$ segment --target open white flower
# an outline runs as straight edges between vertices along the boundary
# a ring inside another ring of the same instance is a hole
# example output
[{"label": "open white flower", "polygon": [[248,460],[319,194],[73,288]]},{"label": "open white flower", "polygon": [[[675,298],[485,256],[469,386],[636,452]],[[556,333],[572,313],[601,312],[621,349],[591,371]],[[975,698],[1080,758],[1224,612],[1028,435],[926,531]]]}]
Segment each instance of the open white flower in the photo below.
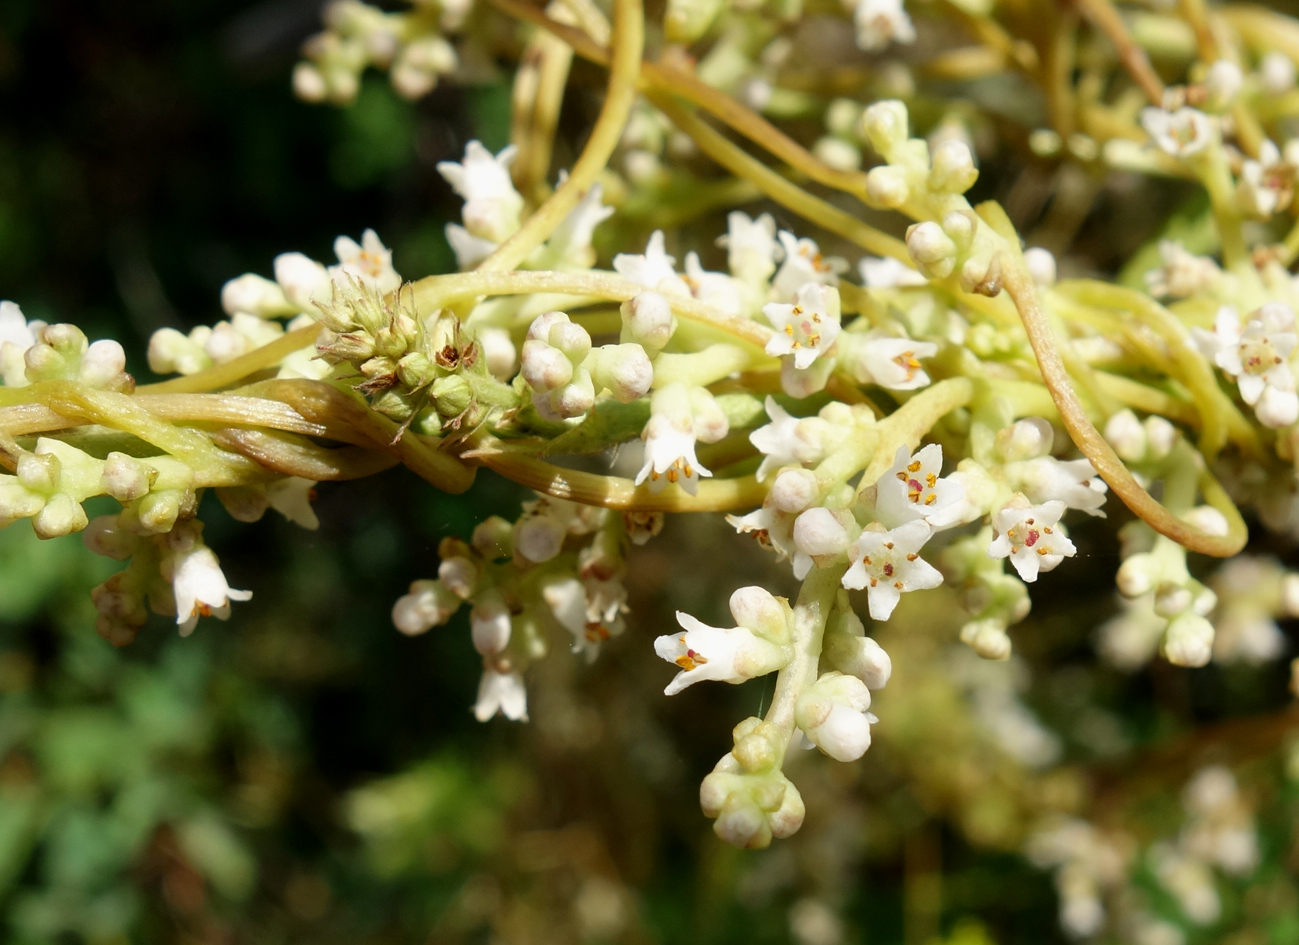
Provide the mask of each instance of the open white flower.
[{"label": "open white flower", "polygon": [[252,592],[230,588],[216,556],[205,544],[197,543],[187,550],[176,552],[170,564],[171,577],[177,610],[177,622],[182,636],[188,636],[195,628],[200,616],[213,616],[223,620],[228,619],[230,612],[230,601],[245,601],[251,598]]},{"label": "open white flower", "polygon": [[1007,464],[1005,468],[1006,477],[1012,488],[1023,493],[1033,502],[1038,504],[1053,500],[1063,501],[1067,507],[1084,511],[1092,515],[1105,516],[1101,509],[1106,500],[1107,487],[1088,459],[1062,461],[1046,455],[1035,458]]},{"label": "open white flower", "polygon": [[472,711],[479,722],[486,722],[498,713],[511,720],[520,721],[527,721],[527,697],[522,675],[516,672],[500,672],[489,667],[485,668],[480,684],[477,700]]},{"label": "open white flower", "polygon": [[855,5],[847,4],[853,10],[858,48],[868,52],[881,50],[893,42],[904,44],[914,43],[916,36],[915,28],[903,5],[903,0],[859,0]]},{"label": "open white flower", "polygon": [[26,386],[28,382],[26,374],[25,354],[37,341],[37,334],[46,323],[35,320],[28,322],[17,304],[11,301],[0,301],[0,378],[7,387]]},{"label": "open white flower", "polygon": [[603,187],[597,183],[592,185],[579,203],[569,214],[546,243],[544,254],[548,265],[561,269],[586,269],[595,263],[595,256],[592,241],[595,228],[614,213],[614,208],[603,203]]},{"label": "open white flower", "polygon": [[843,586],[848,589],[867,589],[869,612],[872,619],[883,621],[889,618],[904,592],[932,588],[942,583],[942,575],[918,554],[933,532],[930,526],[922,520],[915,520],[886,531],[883,526],[869,527],[849,546],[848,553],[852,563],[842,579]]},{"label": "open white flower", "polygon": [[479,141],[473,140],[467,144],[462,163],[444,161],[437,164],[437,170],[465,201],[462,216],[466,229],[474,236],[499,243],[511,236],[519,227],[524,201],[513,185],[509,170],[517,154],[517,148],[511,144],[494,157]]},{"label": "open white flower", "polygon": [[672,695],[699,681],[712,680],[736,683],[783,668],[791,658],[790,648],[772,643],[744,627],[722,629],[705,625],[691,615],[678,611],[676,617],[685,632],[657,637],[654,651],[661,658],[676,665],[681,669],[664,690],[666,695]]},{"label": "open white flower", "polygon": [[392,265],[392,251],[384,246],[374,229],[365,229],[360,244],[346,236],[340,236],[335,240],[334,249],[340,264],[329,269],[331,278],[350,277],[382,293],[388,293],[398,288],[403,281]]},{"label": "open white flower", "polygon": [[299,477],[289,477],[267,485],[267,497],[269,506],[277,511],[290,521],[308,530],[315,530],[319,528],[319,520],[310,503],[315,497],[315,481]]},{"label": "open white flower", "polygon": [[1053,500],[1034,507],[1023,494],[1017,494],[1009,503],[993,516],[993,525],[996,535],[989,547],[988,554],[991,558],[1009,558],[1021,578],[1027,582],[1035,582],[1040,572],[1053,570],[1063,559],[1076,553],[1076,548],[1063,532],[1058,522],[1067,508],[1064,502]]},{"label": "open white flower", "polygon": [[774,357],[792,356],[795,368],[805,370],[833,346],[840,332],[840,299],[837,289],[809,281],[798,289],[795,304],[773,302],[763,306],[763,312],[776,331],[766,345],[765,351]]},{"label": "open white flower", "polygon": [[707,271],[703,267],[697,253],[691,251],[686,258],[686,273],[683,280],[695,298],[701,302],[729,315],[738,316],[745,314],[745,293],[744,286],[731,276],[721,273]]},{"label": "open white flower", "polygon": [[651,398],[651,416],[643,434],[645,445],[644,465],[634,481],[639,485],[648,478],[652,491],[659,491],[670,483],[678,484],[692,495],[697,493],[699,476],[712,477],[712,472],[701,466],[695,454],[695,441],[716,442],[728,433],[727,420],[710,393],[704,388],[689,389],[683,383],[673,383],[654,392]]},{"label": "open white flower", "polygon": [[942,466],[942,448],[937,444],[929,444],[913,455],[904,445],[898,449],[893,466],[877,482],[876,514],[881,522],[890,528],[919,518],[935,529],[946,528],[959,523],[966,510],[964,486],[958,481],[940,477]]},{"label": "open white flower", "polygon": [[614,257],[613,264],[615,270],[625,279],[648,287],[663,294],[690,295],[688,286],[674,270],[675,258],[666,254],[664,235],[661,230],[654,230],[643,254],[619,254]]},{"label": "open white flower", "polygon": [[1248,159],[1243,161],[1236,191],[1237,204],[1244,213],[1256,218],[1266,220],[1274,214],[1287,208],[1293,198],[1296,174],[1299,170],[1282,157],[1280,149],[1271,140],[1264,140],[1260,147],[1258,160]]},{"label": "open white flower", "polygon": [[1273,302],[1261,307],[1241,329],[1239,316],[1232,306],[1219,308],[1213,333],[1200,329],[1194,329],[1195,340],[1203,352],[1225,373],[1236,379],[1242,399],[1255,408],[1261,422],[1272,427],[1288,426],[1299,416],[1299,398],[1295,393],[1295,381],[1288,360],[1296,346],[1295,317],[1292,309],[1283,303]]},{"label": "open white flower", "polygon": [[445,235],[455,254],[458,268],[464,272],[475,267],[494,252],[499,245],[497,241],[482,238],[474,235],[459,224],[448,223],[445,230]]},{"label": "open white flower", "polygon": [[847,270],[849,264],[840,257],[823,257],[816,242],[808,238],[798,238],[792,232],[781,230],[778,235],[784,254],[784,259],[771,284],[771,296],[773,301],[788,302],[793,300],[802,286],[809,282],[832,286],[837,285],[839,274]]},{"label": "open white flower", "polygon": [[863,335],[850,333],[842,336],[840,361],[846,365],[860,383],[873,383],[890,390],[912,390],[927,386],[932,381],[920,362],[937,354],[938,346],[930,342],[920,342],[904,337],[881,336],[873,334]]},{"label": "open white flower", "polygon": [[1147,107],[1141,111],[1141,123],[1159,148],[1173,157],[1185,158],[1205,149],[1215,137],[1215,121],[1210,116],[1196,109],[1185,107],[1172,111],[1154,107]]},{"label": "open white flower", "polygon": [[755,219],[740,211],[733,211],[728,214],[728,234],[717,239],[718,244],[728,250],[728,265],[734,277],[750,284],[761,284],[766,282],[774,272],[782,251],[776,239],[776,224],[771,214],[763,214]]}]

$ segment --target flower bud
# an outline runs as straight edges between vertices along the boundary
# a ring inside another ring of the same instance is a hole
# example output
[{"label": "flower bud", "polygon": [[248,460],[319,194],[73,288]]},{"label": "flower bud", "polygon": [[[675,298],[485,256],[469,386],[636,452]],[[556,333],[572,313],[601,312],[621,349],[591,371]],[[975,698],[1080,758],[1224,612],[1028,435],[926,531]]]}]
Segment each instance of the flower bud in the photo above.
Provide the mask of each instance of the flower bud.
[{"label": "flower bud", "polygon": [[212,366],[212,360],[201,345],[182,333],[172,328],[163,328],[153,333],[150,339],[147,355],[148,368],[156,374],[178,373],[185,375],[193,374]]},{"label": "flower bud", "polygon": [[1291,572],[1284,576],[1281,587],[1281,597],[1284,614],[1289,617],[1299,617],[1299,574]]},{"label": "flower bud", "polygon": [[1104,427],[1104,436],[1120,458],[1127,462],[1138,462],[1145,457],[1148,445],[1145,429],[1132,411],[1125,408],[1111,416]]},{"label": "flower bud", "polygon": [[274,259],[275,278],[285,296],[287,302],[302,311],[313,311],[317,302],[327,302],[331,294],[331,283],[329,275],[324,266],[301,253],[283,253]]},{"label": "flower bud", "polygon": [[825,674],[799,696],[795,710],[795,722],[813,743],[829,756],[843,762],[855,761],[863,755],[871,743],[870,725],[876,718],[867,711],[871,702],[870,691],[858,677],[835,672]]},{"label": "flower bud", "polygon": [[581,326],[568,321],[562,321],[553,325],[547,335],[547,339],[550,344],[561,351],[569,360],[576,364],[581,362],[591,350],[591,339],[589,333]]},{"label": "flower bud", "polygon": [[471,537],[471,545],[478,554],[490,561],[510,557],[513,553],[513,524],[500,516],[490,516],[475,527]]},{"label": "flower bud", "polygon": [[231,316],[241,312],[265,318],[290,314],[296,310],[288,301],[281,287],[275,282],[253,273],[248,273],[225,282],[221,294],[222,307]]},{"label": "flower bud", "polygon": [[325,101],[328,95],[328,87],[324,76],[318,68],[311,63],[303,61],[296,64],[292,73],[292,86],[294,94],[301,100],[311,103],[320,103]]},{"label": "flower bud", "polygon": [[820,497],[820,485],[814,473],[808,470],[796,468],[787,468],[777,475],[771,487],[770,497],[777,510],[791,514],[802,512],[814,503]]},{"label": "flower bud", "polygon": [[58,457],[50,453],[34,453],[26,452],[20,454],[16,466],[17,481],[27,489],[47,495],[56,491],[58,487],[62,470],[62,465]]},{"label": "flower bud", "polygon": [[978,173],[970,148],[964,141],[954,138],[947,138],[937,144],[932,153],[931,159],[932,167],[928,179],[930,189],[940,193],[959,194],[964,193],[977,181]]},{"label": "flower bud", "polygon": [[567,534],[566,525],[552,516],[543,514],[525,517],[514,527],[513,538],[513,545],[516,555],[531,563],[543,563],[556,557],[562,548],[563,542]]},{"label": "flower bud", "polygon": [[1261,59],[1259,71],[1263,86],[1266,91],[1274,95],[1280,95],[1292,89],[1296,83],[1296,66],[1288,54],[1278,51],[1271,51]]},{"label": "flower bud", "polygon": [[549,394],[545,399],[544,403],[549,412],[547,419],[568,419],[580,417],[593,408],[595,399],[595,389],[590,373],[585,370],[579,370],[572,382]]},{"label": "flower bud", "polygon": [[1219,511],[1211,506],[1201,505],[1193,508],[1182,514],[1181,518],[1186,522],[1206,534],[1216,536],[1226,536],[1230,529],[1226,517]]},{"label": "flower bud", "polygon": [[871,207],[882,209],[895,209],[903,205],[910,198],[910,190],[905,169],[890,165],[882,165],[871,169],[866,176],[866,200]]},{"label": "flower bud", "polygon": [[907,107],[900,101],[894,100],[879,101],[865,109],[861,119],[861,131],[877,152],[886,158],[909,137],[909,129]]},{"label": "flower bud", "polygon": [[115,515],[100,516],[89,522],[82,534],[82,541],[86,548],[96,554],[122,561],[129,559],[135,552],[138,546],[139,538],[121,527]]},{"label": "flower bud", "polygon": [[653,379],[653,367],[645,351],[639,344],[628,343],[615,345],[606,345],[593,349],[582,365],[590,372],[594,386],[598,389],[608,389],[620,403],[630,403],[648,393]]},{"label": "flower bud", "polygon": [[1206,665],[1211,658],[1215,632],[1212,624],[1202,616],[1189,612],[1180,615],[1172,620],[1165,631],[1162,646],[1163,655],[1174,665],[1189,667],[1198,667]]},{"label": "flower bud", "polygon": [[526,335],[526,340],[534,340],[543,341],[549,344],[549,336],[552,328],[558,324],[570,322],[567,314],[561,311],[552,310],[536,317],[530,325]]},{"label": "flower bud", "polygon": [[1022,419],[998,432],[996,439],[997,448],[1006,462],[1016,462],[1044,456],[1050,452],[1054,441],[1054,431],[1052,425],[1042,417],[1031,417]]},{"label": "flower bud", "polygon": [[656,292],[642,292],[622,304],[620,309],[622,320],[621,342],[640,344],[650,358],[658,354],[667,344],[675,329],[675,320],[670,305],[664,296]]},{"label": "flower bud", "polygon": [[842,554],[847,548],[852,538],[840,519],[844,516],[851,518],[851,513],[844,511],[837,513],[822,507],[814,507],[802,513],[794,523],[793,539],[797,549],[813,558],[829,558]]},{"label": "flower bud", "polygon": [[1139,553],[1128,557],[1119,568],[1116,575],[1116,584],[1121,594],[1131,599],[1138,597],[1153,590],[1156,584],[1162,578],[1162,569],[1156,559],[1150,553]]},{"label": "flower bud", "polygon": [[564,386],[572,381],[574,368],[572,363],[561,351],[544,341],[530,338],[524,344],[520,371],[525,381],[535,392],[548,392]]},{"label": "flower bud", "polygon": [[429,389],[439,415],[448,419],[460,416],[473,405],[473,392],[468,383],[460,375],[446,375],[435,380]]},{"label": "flower bud", "polygon": [[1055,256],[1047,249],[1040,247],[1032,247],[1024,251],[1024,262],[1035,284],[1042,287],[1049,287],[1055,284],[1057,277],[1057,268]]},{"label": "flower bud", "polygon": [[79,375],[81,382],[93,388],[102,389],[108,388],[117,389],[121,387],[124,379],[126,359],[124,350],[118,342],[111,340],[99,340],[90,345],[81,360]]},{"label": "flower bud", "polygon": [[476,603],[470,613],[470,620],[473,644],[476,650],[484,656],[493,656],[502,652],[508,646],[511,634],[511,621],[509,609],[499,591],[490,590]]},{"label": "flower bud", "polygon": [[1221,111],[1227,108],[1238,95],[1244,84],[1243,73],[1239,66],[1227,59],[1218,59],[1209,69],[1204,82],[1204,87],[1207,94],[1206,108],[1215,111]]},{"label": "flower bud", "polygon": [[942,220],[942,230],[956,245],[958,253],[963,253],[969,250],[973,242],[978,226],[978,218],[969,210],[949,212]]},{"label": "flower bud", "polygon": [[714,443],[724,439],[729,432],[729,422],[724,412],[712,394],[705,387],[694,387],[689,390],[689,400],[696,438],[703,443]]},{"label": "flower bud", "polygon": [[392,610],[392,619],[396,629],[408,636],[415,636],[426,632],[432,627],[445,623],[460,605],[461,600],[440,582],[433,580],[421,580],[412,583],[408,594],[398,599]]},{"label": "flower bud", "polygon": [[1163,584],[1156,590],[1154,600],[1154,610],[1160,617],[1173,618],[1191,609],[1192,599],[1192,591],[1185,586],[1172,584]]},{"label": "flower bud", "polygon": [[1163,417],[1152,415],[1144,421],[1143,426],[1148,442],[1149,458],[1153,460],[1162,459],[1170,453],[1180,435],[1178,429],[1171,423]]},{"label": "flower bud", "polygon": [[937,223],[928,221],[913,225],[907,230],[906,241],[909,253],[922,271],[936,278],[944,278],[954,271],[958,246]]},{"label": "flower bud", "polygon": [[41,539],[60,537],[85,528],[89,522],[83,507],[72,496],[65,493],[55,493],[32,519],[33,530]]},{"label": "flower bud", "polygon": [[460,598],[467,599],[473,594],[478,578],[478,569],[470,558],[460,555],[455,555],[443,558],[438,567],[438,580]]},{"label": "flower bud", "polygon": [[990,618],[967,622],[960,631],[960,639],[974,650],[980,657],[990,660],[1005,660],[1009,658],[1012,648],[1011,640],[1006,632],[1004,623],[998,619]]},{"label": "flower bud", "polygon": [[756,586],[741,587],[732,593],[729,603],[730,611],[738,626],[746,628],[771,642],[779,644],[787,643],[790,638],[787,606],[764,588]]}]

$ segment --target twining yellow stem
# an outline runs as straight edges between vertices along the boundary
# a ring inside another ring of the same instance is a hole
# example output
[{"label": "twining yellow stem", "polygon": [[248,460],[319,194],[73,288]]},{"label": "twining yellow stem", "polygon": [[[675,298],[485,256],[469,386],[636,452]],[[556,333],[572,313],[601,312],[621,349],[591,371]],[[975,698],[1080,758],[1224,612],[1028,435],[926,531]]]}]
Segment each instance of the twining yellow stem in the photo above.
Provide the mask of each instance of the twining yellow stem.
[{"label": "twining yellow stem", "polygon": [[516,188],[529,200],[538,204],[550,193],[546,182],[552,160],[555,135],[563,95],[567,85],[573,53],[570,47],[557,38],[539,31],[529,42],[520,60],[514,81],[512,103],[511,141],[519,148],[518,156],[511,170]]},{"label": "twining yellow stem", "polygon": [[584,196],[606,166],[622,134],[634,103],[643,50],[644,31],[643,12],[640,0],[615,0],[611,62],[606,97],[600,114],[583,151],[573,166],[567,179],[523,224],[517,231],[477,267],[480,272],[512,271],[554,233]]},{"label": "twining yellow stem", "polygon": [[1110,0],[1075,0],[1076,5],[1089,20],[1108,37],[1115,47],[1123,65],[1153,105],[1162,106],[1164,91],[1163,82],[1154,71],[1144,50],[1135,42],[1121,16]]},{"label": "twining yellow stem", "polygon": [[[639,88],[648,91],[656,89],[681,96],[711,114],[811,179],[826,186],[859,196],[865,193],[865,173],[832,168],[762,117],[725,94],[709,86],[687,71],[665,63],[646,62],[641,65]],[[580,57],[601,65],[608,65],[609,55],[603,45],[580,31],[547,17],[542,10],[518,0],[490,0],[503,12],[543,27],[569,44]]]},{"label": "twining yellow stem", "polygon": [[318,325],[311,325],[289,332],[272,342],[231,361],[194,374],[138,387],[136,393],[175,393],[208,391],[230,386],[259,371],[275,366],[288,355],[314,343],[322,330]]},{"label": "twining yellow stem", "polygon": [[[1043,377],[1071,439],[1124,504],[1155,530],[1192,551],[1228,558],[1242,550],[1248,538],[1248,531],[1237,509],[1205,468],[1201,475],[1201,490],[1207,502],[1221,513],[1228,523],[1228,533],[1224,535],[1209,534],[1188,524],[1159,503],[1142,487],[1089,420],[1072,386],[1056,346],[1048,319],[1038,303],[1034,284],[1016,241],[1007,240],[1002,251],[1002,269],[1005,289],[1016,304]],[[1006,232],[1010,224],[999,204],[985,203],[977,209],[997,232]]]},{"label": "twining yellow stem", "polygon": [[526,453],[501,448],[499,441],[484,437],[474,448],[461,455],[465,461],[481,464],[515,482],[551,496],[585,504],[619,510],[651,512],[720,512],[754,508],[762,503],[767,490],[752,476],[730,479],[706,479],[699,482],[698,494],[693,496],[678,487],[670,486],[655,494],[647,484],[638,486],[630,479],[572,470],[546,462]]},{"label": "twining yellow stem", "polygon": [[1166,349],[1167,372],[1186,386],[1200,415],[1201,436],[1198,444],[1201,452],[1212,462],[1229,439],[1251,454],[1258,456],[1263,454],[1256,431],[1218,384],[1211,366],[1190,348],[1186,327],[1176,315],[1141,292],[1094,280],[1065,280],[1055,286],[1056,294],[1082,304],[1128,312],[1156,333]]},{"label": "twining yellow stem", "polygon": [[855,217],[812,195],[751,156],[689,111],[663,95],[650,93],[649,97],[681,130],[691,137],[704,153],[731,172],[749,181],[768,197],[808,220],[851,241],[871,253],[894,258],[910,265],[910,258],[904,242],[864,223]]},{"label": "twining yellow stem", "polygon": [[[482,272],[460,273],[425,277],[412,285],[417,311],[427,313],[463,300],[482,296],[551,293],[585,296],[623,302],[647,290],[645,286],[625,280],[613,274],[594,272],[517,271],[496,273]],[[753,321],[724,314],[691,298],[673,295],[666,297],[676,315],[717,329],[756,346],[764,347],[772,334],[771,330]]]}]

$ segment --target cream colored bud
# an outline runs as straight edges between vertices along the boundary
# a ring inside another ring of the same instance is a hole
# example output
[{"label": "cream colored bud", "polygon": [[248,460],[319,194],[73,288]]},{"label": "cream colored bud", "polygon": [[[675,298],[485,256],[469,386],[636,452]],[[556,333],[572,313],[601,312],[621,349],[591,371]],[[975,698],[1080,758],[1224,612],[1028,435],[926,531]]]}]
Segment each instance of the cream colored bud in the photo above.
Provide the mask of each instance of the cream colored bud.
[{"label": "cream colored bud", "polygon": [[638,399],[648,393],[653,380],[653,367],[644,349],[638,344],[628,343],[615,345],[606,345],[592,350],[583,365],[590,373],[596,389],[608,389],[619,402],[628,403]]},{"label": "cream colored bud", "polygon": [[969,146],[964,141],[954,138],[946,138],[934,148],[931,157],[931,170],[928,178],[929,188],[940,193],[960,194],[966,192],[976,181],[979,173]]},{"label": "cream colored bud", "polygon": [[1162,651],[1165,658],[1175,665],[1187,667],[1198,667],[1206,665],[1211,659],[1215,632],[1212,624],[1202,616],[1190,612],[1182,614],[1171,621],[1165,632],[1162,644]]},{"label": "cream colored bud", "polygon": [[666,346],[675,329],[675,320],[669,303],[664,296],[656,292],[642,292],[621,305],[622,327],[621,342],[641,344],[648,356],[654,357]]},{"label": "cream colored bud", "polygon": [[747,628],[768,641],[783,645],[789,641],[788,608],[781,601],[760,585],[738,588],[730,597],[729,607],[737,626]]},{"label": "cream colored bud", "polygon": [[1032,247],[1024,251],[1024,260],[1031,277],[1038,286],[1049,287],[1055,284],[1057,277],[1057,269],[1055,256],[1047,249],[1039,247]]},{"label": "cream colored bud", "polygon": [[780,472],[773,482],[770,493],[770,498],[777,509],[788,514],[802,512],[818,500],[820,493],[820,485],[814,473],[809,470],[796,468],[787,468]]},{"label": "cream colored bud", "polygon": [[888,159],[893,151],[909,138],[909,120],[906,105],[898,100],[887,100],[875,103],[866,109],[861,118],[861,131],[877,152]]},{"label": "cream colored bud", "polygon": [[101,487],[105,493],[124,504],[140,498],[149,491],[158,475],[157,469],[135,458],[120,452],[112,452],[107,455],[101,479]]},{"label": "cream colored bud", "polygon": [[872,207],[886,209],[895,209],[903,205],[911,196],[905,169],[889,165],[883,165],[870,169],[866,179],[866,200]]}]

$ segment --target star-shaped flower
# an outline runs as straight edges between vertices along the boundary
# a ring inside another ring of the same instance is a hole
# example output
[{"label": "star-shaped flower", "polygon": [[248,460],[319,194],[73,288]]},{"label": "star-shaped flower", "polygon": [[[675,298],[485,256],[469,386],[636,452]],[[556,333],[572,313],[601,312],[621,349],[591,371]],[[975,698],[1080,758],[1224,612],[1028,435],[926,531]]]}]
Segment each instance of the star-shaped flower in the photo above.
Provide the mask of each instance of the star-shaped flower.
[{"label": "star-shaped flower", "polygon": [[919,555],[919,551],[932,534],[930,526],[922,520],[915,520],[889,530],[878,524],[863,531],[847,550],[852,563],[842,579],[843,586],[848,589],[867,589],[869,612],[872,619],[883,621],[889,618],[904,592],[932,588],[942,583],[942,575]]},{"label": "star-shaped flower", "polygon": [[1066,509],[1065,502],[1051,501],[1033,506],[1023,494],[1017,494],[1009,503],[993,516],[992,522],[996,535],[988,550],[989,558],[1008,558],[1022,579],[1027,582],[1035,582],[1040,572],[1052,570],[1066,557],[1075,555],[1076,549],[1058,524]]},{"label": "star-shaped flower", "polygon": [[905,446],[898,449],[893,466],[879,480],[877,486],[876,513],[880,521],[887,526],[895,526],[918,519],[926,522],[936,530],[957,524],[966,508],[964,488],[959,481],[941,478],[942,450],[938,444],[929,444],[912,456]]},{"label": "star-shaped flower", "polygon": [[763,307],[764,314],[777,331],[768,342],[765,349],[768,354],[778,357],[792,355],[795,368],[803,371],[833,346],[840,333],[840,301],[837,289],[814,282],[806,282],[798,289],[795,304],[772,302]]}]

